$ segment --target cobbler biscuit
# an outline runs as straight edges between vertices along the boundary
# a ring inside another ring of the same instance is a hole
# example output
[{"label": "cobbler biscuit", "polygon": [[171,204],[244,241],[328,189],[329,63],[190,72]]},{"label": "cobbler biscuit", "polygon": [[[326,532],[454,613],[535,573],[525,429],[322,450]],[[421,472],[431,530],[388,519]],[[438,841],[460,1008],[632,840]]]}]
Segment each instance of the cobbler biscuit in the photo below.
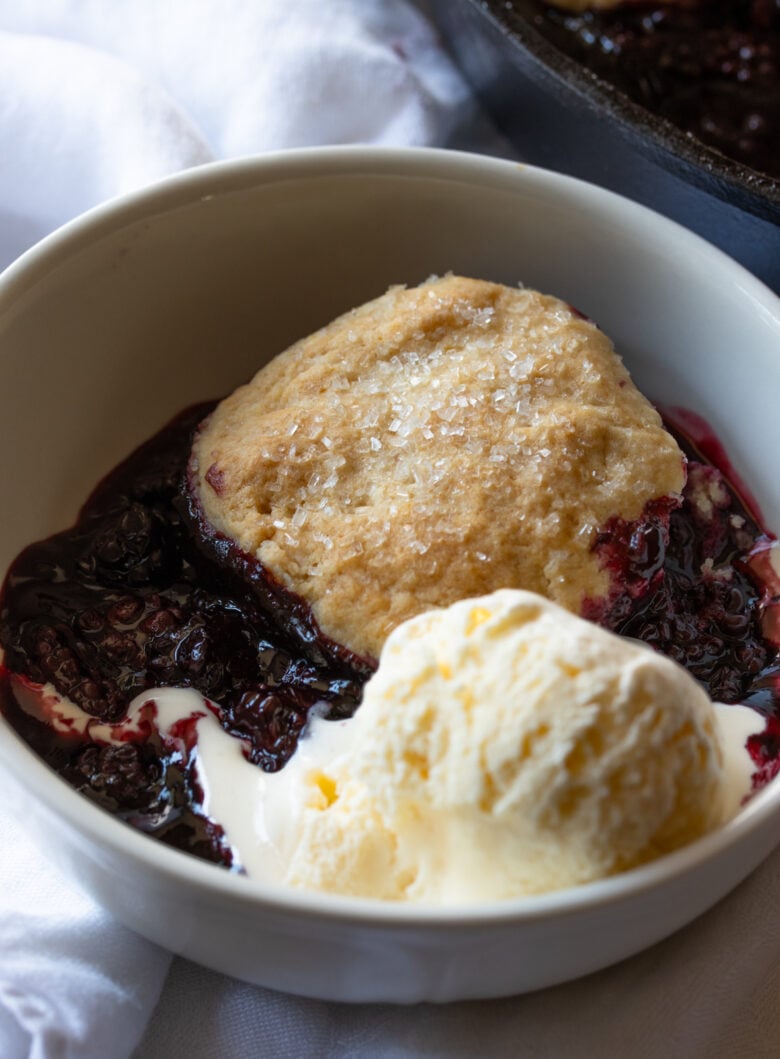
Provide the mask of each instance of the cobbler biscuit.
[{"label": "cobbler biscuit", "polygon": [[681,491],[684,481],[684,457],[649,402],[637,391],[606,335],[560,300],[532,291],[448,275],[412,289],[397,287],[290,347],[218,406],[195,440],[190,470],[202,511],[211,526],[254,556],[288,588],[307,600],[323,633],[358,654],[376,658],[387,635],[397,624],[424,610],[508,586],[534,590],[578,613],[585,598],[601,598],[609,589],[608,577],[591,550],[597,532],[612,516],[636,520],[649,500]]}]

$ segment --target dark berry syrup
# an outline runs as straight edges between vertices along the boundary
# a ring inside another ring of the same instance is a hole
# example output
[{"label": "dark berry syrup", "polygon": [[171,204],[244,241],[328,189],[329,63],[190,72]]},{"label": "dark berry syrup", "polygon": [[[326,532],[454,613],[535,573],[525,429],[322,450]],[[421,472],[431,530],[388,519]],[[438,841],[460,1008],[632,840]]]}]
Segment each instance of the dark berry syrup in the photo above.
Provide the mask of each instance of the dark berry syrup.
[{"label": "dark berry syrup", "polygon": [[[290,757],[313,706],[335,719],[353,715],[373,666],[320,636],[303,602],[283,591],[259,565],[228,542],[206,540],[186,492],[185,475],[194,430],[212,405],[190,409],[135,452],[96,488],[72,529],[27,547],[12,564],[0,597],[0,642],[6,655],[0,669],[0,709],[21,737],[77,790],[137,828],[206,859],[237,868],[220,827],[203,814],[201,793],[187,753],[148,725],[145,736],[106,746],[79,734],[58,732],[19,706],[13,683],[49,684],[91,716],[109,724],[121,721],[132,698],[153,687],[192,687],[213,704],[224,729],[243,740],[250,760],[267,771],[279,770]],[[768,717],[766,732],[750,740],[758,786],[768,781],[780,768],[780,665],[766,619],[776,601],[760,562],[769,540],[721,471],[688,444],[689,474],[683,503],[653,501],[637,522],[610,520],[594,545],[615,586],[608,600],[586,603],[585,615],[620,633],[641,639],[684,664],[716,701],[749,703]]]},{"label": "dark berry syrup", "polygon": [[582,614],[617,633],[643,641],[684,666],[716,702],[748,705],[766,718],[765,731],[750,738],[747,744],[755,765],[753,789],[762,787],[780,771],[780,580],[768,556],[775,539],[762,529],[760,512],[753,497],[739,479],[717,438],[699,416],[681,409],[669,409],[664,422],[688,458],[687,477],[680,506],[667,499],[651,501],[637,523],[612,518],[598,535],[593,547],[611,576],[613,590],[607,600],[586,601]]},{"label": "dark berry syrup", "polygon": [[536,27],[563,51],[640,104],[726,156],[776,178],[780,178],[780,6],[776,0],[702,0],[692,3],[629,0],[607,10],[563,11],[540,0],[533,20]]},{"label": "dark berry syrup", "polygon": [[0,670],[0,709],[26,742],[74,787],[121,818],[179,848],[230,865],[232,858],[220,830],[200,812],[200,791],[186,757],[163,744],[152,727],[149,740],[103,746],[56,732],[18,707],[10,674],[22,674],[35,684],[49,683],[88,714],[108,723],[120,721],[133,697],[152,687],[192,687],[219,707],[222,726],[247,742],[250,760],[269,772],[279,769],[291,757],[312,705],[325,702],[334,719],[353,714],[371,667],[343,652],[338,659],[310,634],[308,643],[291,633],[288,614],[268,577],[244,582],[197,546],[181,484],[196,426],[212,408],[208,405],[188,410],[129,457],[96,488],[72,529],[27,547],[12,564],[0,597],[0,640],[6,656]]}]

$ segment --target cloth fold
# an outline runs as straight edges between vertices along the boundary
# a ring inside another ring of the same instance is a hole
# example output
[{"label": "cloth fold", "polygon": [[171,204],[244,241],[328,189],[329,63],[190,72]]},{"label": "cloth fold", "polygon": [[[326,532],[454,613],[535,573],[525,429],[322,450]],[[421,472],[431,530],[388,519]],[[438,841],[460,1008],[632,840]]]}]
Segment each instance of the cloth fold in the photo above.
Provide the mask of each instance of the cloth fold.
[{"label": "cloth fold", "polygon": [[481,113],[424,16],[404,0],[288,0],[164,0],[25,0],[0,0],[0,268],[50,231],[91,206],[176,171],[203,162],[290,147],[346,143],[443,146],[453,137],[477,150],[506,154],[507,146]]},{"label": "cloth fold", "polygon": [[134,189],[177,170],[214,159],[202,135],[172,97],[136,69],[121,60],[87,46],[41,36],[0,33],[0,266],[5,266],[22,251],[67,220],[112,197]]},{"label": "cloth fold", "polygon": [[65,881],[30,842],[19,823],[4,806],[0,808],[0,1055],[5,1059],[103,1059],[130,1055],[139,1040],[157,1001],[170,964],[170,954],[123,927]]}]

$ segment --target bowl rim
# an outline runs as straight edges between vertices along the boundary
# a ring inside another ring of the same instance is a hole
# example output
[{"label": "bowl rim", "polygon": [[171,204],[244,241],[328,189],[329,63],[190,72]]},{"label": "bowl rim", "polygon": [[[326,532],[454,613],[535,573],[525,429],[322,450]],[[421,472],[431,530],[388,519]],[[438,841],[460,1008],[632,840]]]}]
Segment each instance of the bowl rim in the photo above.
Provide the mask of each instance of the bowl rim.
[{"label": "bowl rim", "polygon": [[[47,810],[96,846],[162,877],[185,884],[191,895],[214,896],[263,911],[384,929],[428,927],[443,932],[563,918],[632,898],[680,878],[767,827],[770,819],[780,820],[780,777],[770,783],[733,820],[685,847],[648,864],[608,878],[548,893],[481,904],[433,905],[389,902],[296,890],[242,876],[155,841],[87,800],[45,764],[0,715],[0,765]],[[424,178],[518,192],[522,183],[594,206],[630,220],[635,228],[666,232],[695,252],[728,269],[745,297],[780,327],[780,299],[763,283],[719,249],[677,223],[615,193],[562,174],[506,160],[440,149],[347,146],[300,148],[206,164],[171,176],[102,204],[62,226],[26,252],[0,275],[0,314],[20,296],[30,294],[41,280],[86,247],[141,219],[147,221],[198,200],[279,181],[362,175]]]},{"label": "bowl rim", "polygon": [[581,107],[601,110],[614,122],[622,137],[651,161],[661,157],[669,170],[686,182],[760,218],[780,223],[780,180],[728,157],[633,100],[615,86],[569,55],[536,28],[525,9],[527,4],[507,3],[503,0],[466,0],[467,4],[488,21],[516,48],[523,52],[535,66],[539,75],[554,82],[557,91],[573,100]]},{"label": "bowl rim", "polygon": [[20,287],[32,290],[36,283],[101,236],[139,221],[149,221],[172,208],[184,208],[195,202],[269,183],[312,178],[311,168],[319,176],[344,177],[377,176],[436,179],[449,183],[479,183],[488,178],[493,190],[516,192],[518,179],[544,190],[578,198],[583,207],[605,210],[631,223],[652,239],[657,231],[665,231],[683,242],[682,250],[705,255],[731,270],[741,289],[775,314],[779,296],[766,283],[709,240],[650,207],[590,181],[529,163],[467,151],[436,147],[349,144],[345,145],[297,147],[203,163],[162,177],[145,186],[111,198],[92,207],[55,228],[0,271],[0,312]]}]

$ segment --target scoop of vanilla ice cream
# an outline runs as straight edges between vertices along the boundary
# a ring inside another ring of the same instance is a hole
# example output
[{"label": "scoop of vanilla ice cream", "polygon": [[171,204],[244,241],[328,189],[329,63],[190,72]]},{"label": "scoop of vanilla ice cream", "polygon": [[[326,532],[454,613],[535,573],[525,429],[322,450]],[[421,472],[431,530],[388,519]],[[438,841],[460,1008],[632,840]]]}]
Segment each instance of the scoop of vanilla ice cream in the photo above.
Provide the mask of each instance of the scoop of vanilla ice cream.
[{"label": "scoop of vanilla ice cream", "polygon": [[340,753],[307,761],[304,739],[297,819],[287,833],[285,881],[291,885],[359,896],[444,903],[481,901],[549,891],[607,876],[676,849],[724,820],[723,757],[712,705],[705,693],[681,667],[641,645],[617,637],[527,591],[503,590],[410,619],[391,633],[356,718],[342,724]]}]

